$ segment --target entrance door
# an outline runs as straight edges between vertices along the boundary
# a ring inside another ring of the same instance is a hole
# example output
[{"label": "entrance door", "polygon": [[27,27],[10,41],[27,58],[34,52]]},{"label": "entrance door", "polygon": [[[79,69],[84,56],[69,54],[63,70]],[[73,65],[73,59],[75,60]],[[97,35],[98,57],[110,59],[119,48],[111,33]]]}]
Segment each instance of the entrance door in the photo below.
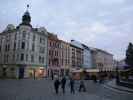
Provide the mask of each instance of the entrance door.
[{"label": "entrance door", "polygon": [[5,78],[7,76],[6,72],[6,68],[3,68],[3,77]]},{"label": "entrance door", "polygon": [[24,67],[20,67],[19,70],[19,79],[25,78],[24,77]]}]

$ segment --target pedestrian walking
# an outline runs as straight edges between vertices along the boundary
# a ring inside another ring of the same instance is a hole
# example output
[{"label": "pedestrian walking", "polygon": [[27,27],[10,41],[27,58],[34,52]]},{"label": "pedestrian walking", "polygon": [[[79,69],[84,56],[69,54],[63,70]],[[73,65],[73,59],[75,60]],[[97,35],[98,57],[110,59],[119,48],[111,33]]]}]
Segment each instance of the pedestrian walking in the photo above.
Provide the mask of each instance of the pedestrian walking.
[{"label": "pedestrian walking", "polygon": [[65,76],[64,76],[61,81],[61,87],[64,95],[65,91],[66,80]]},{"label": "pedestrian walking", "polygon": [[34,76],[34,81],[36,78],[36,70],[34,68],[33,72]]},{"label": "pedestrian walking", "polygon": [[86,90],[85,85],[83,80],[81,80],[80,83],[79,88],[79,92],[83,91],[86,92]]},{"label": "pedestrian walking", "polygon": [[58,78],[56,78],[56,80],[54,82],[54,86],[56,94],[58,94],[58,93],[60,82]]},{"label": "pedestrian walking", "polygon": [[54,74],[52,70],[51,73],[51,79],[54,80]]},{"label": "pedestrian walking", "polygon": [[74,86],[75,83],[73,79],[71,77],[70,79],[70,89],[71,93],[73,93],[74,95],[75,91]]}]

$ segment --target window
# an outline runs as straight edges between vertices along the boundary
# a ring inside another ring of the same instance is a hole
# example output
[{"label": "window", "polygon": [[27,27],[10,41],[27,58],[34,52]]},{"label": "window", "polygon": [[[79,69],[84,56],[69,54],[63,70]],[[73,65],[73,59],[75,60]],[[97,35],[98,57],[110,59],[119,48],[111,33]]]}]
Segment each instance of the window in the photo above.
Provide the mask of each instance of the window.
[{"label": "window", "polygon": [[20,47],[20,39],[18,42],[17,49],[21,48]]},{"label": "window", "polygon": [[65,63],[67,66],[67,60],[66,58]]},{"label": "window", "polygon": [[35,51],[35,46],[33,42],[32,47],[32,51]]},{"label": "window", "polygon": [[15,52],[16,48],[16,41],[14,44],[14,49],[13,49]]},{"label": "window", "polygon": [[26,37],[26,33],[23,33],[23,36],[21,37],[25,38]]},{"label": "window", "polygon": [[1,51],[1,44],[0,46],[0,53]]},{"label": "window", "polygon": [[51,64],[49,59],[49,66]]},{"label": "window", "polygon": [[42,57],[42,63],[44,63],[44,57]]},{"label": "window", "polygon": [[54,56],[57,56],[57,51],[54,51]]},{"label": "window", "polygon": [[7,46],[6,44],[4,49],[5,49],[6,52],[7,48]]},{"label": "window", "polygon": [[31,55],[31,62],[34,62],[34,55]]},{"label": "window", "polygon": [[49,49],[49,55],[51,55],[51,51]]},{"label": "window", "polygon": [[35,41],[35,37],[36,38],[34,34],[33,36],[33,41]]},{"label": "window", "polygon": [[24,59],[24,54],[21,54],[21,61],[25,60]]},{"label": "window", "polygon": [[19,61],[19,54],[17,54],[16,60]]},{"label": "window", "polygon": [[42,43],[42,38],[40,36],[40,43]]},{"label": "window", "polygon": [[4,55],[4,63],[6,63],[6,55]]},{"label": "window", "polygon": [[51,51],[51,56],[53,56],[54,52],[55,51]]},{"label": "window", "polygon": [[15,33],[15,41],[17,38],[17,33]]},{"label": "window", "polygon": [[39,63],[44,63],[44,57],[39,56]]},{"label": "window", "polygon": [[6,36],[6,41],[8,42],[10,39],[9,35]]},{"label": "window", "polygon": [[58,55],[58,50],[57,52],[57,57]]},{"label": "window", "polygon": [[9,61],[8,58],[9,60],[9,55],[8,54],[6,59],[7,63]]},{"label": "window", "polygon": [[53,43],[53,47],[55,47],[55,43]]},{"label": "window", "polygon": [[41,56],[39,56],[39,63],[41,63]]},{"label": "window", "polygon": [[26,56],[26,61],[28,61],[28,53]]},{"label": "window", "polygon": [[7,51],[11,50],[10,49],[10,45],[8,43],[7,47]]},{"label": "window", "polygon": [[21,49],[25,49],[25,42],[22,42]]},{"label": "window", "polygon": [[63,64],[63,58],[62,60],[62,66]]},{"label": "window", "polygon": [[58,48],[60,48],[60,46],[61,45],[57,44]]},{"label": "window", "polygon": [[12,59],[14,62],[15,60],[15,54],[13,54]]},{"label": "window", "polygon": [[50,41],[50,48],[52,46]]},{"label": "window", "polygon": [[[40,43],[45,44],[45,39],[41,37],[40,38]],[[51,44],[50,43],[50,45],[51,45]]]},{"label": "window", "polygon": [[45,48],[44,47],[40,47],[40,48],[39,52],[42,53],[46,52],[45,51]]},{"label": "window", "polygon": [[25,38],[26,36],[26,31],[23,31],[22,37]]},{"label": "window", "polygon": [[43,44],[45,44],[45,39],[43,39]]}]

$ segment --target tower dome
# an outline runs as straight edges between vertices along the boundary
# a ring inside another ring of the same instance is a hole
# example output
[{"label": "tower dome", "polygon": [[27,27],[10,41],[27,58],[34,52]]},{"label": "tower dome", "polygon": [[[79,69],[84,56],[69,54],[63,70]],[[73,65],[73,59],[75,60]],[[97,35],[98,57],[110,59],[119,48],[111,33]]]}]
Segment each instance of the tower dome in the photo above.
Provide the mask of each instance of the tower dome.
[{"label": "tower dome", "polygon": [[27,5],[27,9],[23,16],[22,17],[22,23],[19,25],[26,25],[31,26],[30,21],[31,23],[31,17],[29,11],[28,12],[29,5]]},{"label": "tower dome", "polygon": [[22,19],[22,23],[28,25],[30,24],[31,20],[30,13],[27,11],[26,11],[23,16]]}]

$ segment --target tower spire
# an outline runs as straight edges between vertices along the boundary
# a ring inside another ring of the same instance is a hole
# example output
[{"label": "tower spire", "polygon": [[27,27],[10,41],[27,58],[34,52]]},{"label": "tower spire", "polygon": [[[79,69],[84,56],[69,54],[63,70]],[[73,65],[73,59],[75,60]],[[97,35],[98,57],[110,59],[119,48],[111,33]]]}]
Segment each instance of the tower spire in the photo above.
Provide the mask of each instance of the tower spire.
[{"label": "tower spire", "polygon": [[27,4],[27,12],[29,9],[29,4]]},{"label": "tower spire", "polygon": [[31,17],[29,11],[29,4],[27,4],[25,13],[24,13],[22,17],[22,20],[21,24],[19,24],[18,29],[20,25],[25,25],[32,27],[31,23],[30,25],[31,19]]},{"label": "tower spire", "polygon": [[29,4],[27,4],[27,6],[26,11],[22,17],[22,21],[21,25],[26,25],[31,26],[30,21],[31,23],[31,18],[30,14],[28,10],[29,10]]}]

